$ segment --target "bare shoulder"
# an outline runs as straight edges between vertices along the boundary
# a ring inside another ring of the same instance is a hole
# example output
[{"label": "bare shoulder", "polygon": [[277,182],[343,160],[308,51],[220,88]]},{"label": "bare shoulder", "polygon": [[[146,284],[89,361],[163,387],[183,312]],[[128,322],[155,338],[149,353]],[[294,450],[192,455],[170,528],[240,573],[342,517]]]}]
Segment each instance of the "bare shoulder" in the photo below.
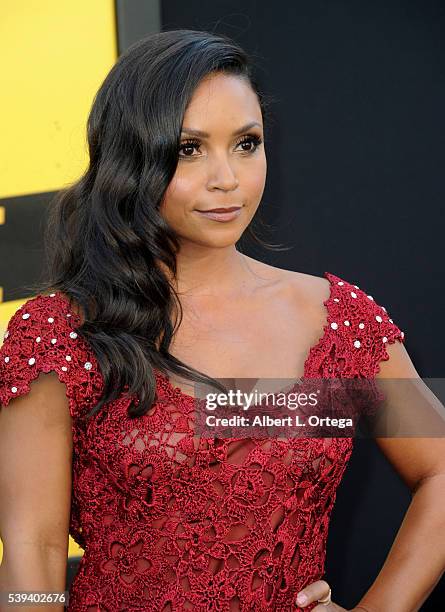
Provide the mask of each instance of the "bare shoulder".
[{"label": "bare shoulder", "polygon": [[284,270],[284,275],[283,282],[287,283],[289,291],[295,295],[302,301],[308,304],[320,305],[329,297],[330,291],[330,281],[326,278],[300,272]]},{"label": "bare shoulder", "polygon": [[288,298],[300,305],[314,308],[323,309],[323,302],[330,296],[330,283],[327,278],[296,271],[288,270],[269,265],[251,258],[246,257],[247,262],[253,271],[266,281],[267,286],[271,287],[275,293],[284,298]]},{"label": "bare shoulder", "polygon": [[[290,311],[294,313],[296,321],[302,322],[308,334],[312,336],[312,344],[320,336],[320,332],[324,327],[326,323],[327,311],[325,305],[325,301],[330,297],[330,282],[327,278],[294,271],[283,270],[283,290],[284,299],[289,306]],[[300,326],[297,322],[296,327],[297,337],[303,333]]]}]

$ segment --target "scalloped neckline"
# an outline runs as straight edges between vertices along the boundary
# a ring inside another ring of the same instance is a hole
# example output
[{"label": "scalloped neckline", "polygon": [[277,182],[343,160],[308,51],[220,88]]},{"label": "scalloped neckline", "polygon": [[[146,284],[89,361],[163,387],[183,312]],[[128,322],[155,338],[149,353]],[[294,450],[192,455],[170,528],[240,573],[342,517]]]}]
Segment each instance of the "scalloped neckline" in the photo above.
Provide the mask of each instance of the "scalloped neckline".
[{"label": "scalloped neckline", "polygon": [[[335,279],[341,278],[329,272],[325,271],[323,275],[329,282],[329,296],[322,302],[326,312],[326,321],[321,332],[319,339],[309,349],[303,367],[303,374],[295,377],[296,380],[306,377],[311,363],[313,354],[321,347],[326,340],[330,327],[330,304],[333,298],[333,291],[335,283]],[[186,393],[179,387],[175,386],[170,380],[167,375],[155,369],[156,375],[164,381],[168,390],[176,397],[180,397],[190,402],[195,402],[197,398]],[[60,299],[67,306],[70,313],[76,320],[80,322],[79,315],[71,309],[68,299],[59,292],[56,292],[56,298]]]}]

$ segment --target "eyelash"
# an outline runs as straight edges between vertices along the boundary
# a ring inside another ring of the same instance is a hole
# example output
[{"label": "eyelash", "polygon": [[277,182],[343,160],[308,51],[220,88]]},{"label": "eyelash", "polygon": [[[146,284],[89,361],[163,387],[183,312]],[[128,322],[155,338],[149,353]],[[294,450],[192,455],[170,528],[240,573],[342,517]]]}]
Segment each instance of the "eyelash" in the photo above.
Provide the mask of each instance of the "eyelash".
[{"label": "eyelash", "polygon": [[[251,142],[255,145],[253,149],[249,151],[242,152],[247,155],[255,153],[260,145],[263,143],[263,139],[259,136],[255,134],[249,134],[244,136],[239,142],[238,140],[237,146],[245,142]],[[194,139],[187,139],[180,144],[179,151],[180,151],[185,147],[190,147],[197,148],[201,145],[201,141]],[[184,159],[193,158],[197,156],[192,155],[179,155],[179,158]]]}]

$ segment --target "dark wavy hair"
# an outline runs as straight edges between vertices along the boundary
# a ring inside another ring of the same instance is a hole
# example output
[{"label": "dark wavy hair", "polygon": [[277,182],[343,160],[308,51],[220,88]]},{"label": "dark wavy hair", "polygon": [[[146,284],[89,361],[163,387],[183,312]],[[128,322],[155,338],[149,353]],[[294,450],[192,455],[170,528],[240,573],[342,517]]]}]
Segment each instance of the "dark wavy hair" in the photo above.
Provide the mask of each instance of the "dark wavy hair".
[{"label": "dark wavy hair", "polygon": [[[175,373],[181,377],[226,391],[220,382],[187,365],[168,352],[175,330],[171,319],[180,314],[179,325],[183,314],[178,296],[158,262],[163,262],[176,279],[176,254],[179,248],[178,236],[160,214],[159,207],[177,166],[183,117],[195,90],[202,79],[211,73],[227,73],[245,79],[257,95],[266,128],[268,103],[274,99],[261,92],[252,74],[253,65],[244,50],[228,37],[207,32],[181,29],[157,33],[139,40],[120,56],[96,93],[87,122],[89,166],[79,180],[58,192],[51,201],[44,229],[45,263],[40,283],[28,286],[33,292],[60,291],[82,308],[83,323],[75,329],[90,345],[97,359],[104,381],[103,395],[86,417],[94,416],[105,403],[118,399],[124,391],[127,396],[137,395],[139,401],[130,403],[128,411],[130,418],[145,415],[157,400],[155,368],[164,374]],[[264,247],[274,250],[279,246],[264,242],[252,229],[252,222],[246,230],[253,239]]]}]

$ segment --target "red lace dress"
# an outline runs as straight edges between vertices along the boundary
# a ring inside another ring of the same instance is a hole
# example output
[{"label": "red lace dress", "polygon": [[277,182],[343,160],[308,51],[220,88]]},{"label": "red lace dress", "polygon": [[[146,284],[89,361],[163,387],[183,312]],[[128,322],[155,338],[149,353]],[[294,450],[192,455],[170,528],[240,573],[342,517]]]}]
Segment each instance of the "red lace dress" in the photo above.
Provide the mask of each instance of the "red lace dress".
[{"label": "red lace dress", "polygon": [[[71,586],[68,610],[74,612],[113,611],[194,611],[300,611],[295,602],[298,590],[323,576],[329,520],[339,486],[353,448],[353,438],[289,438],[285,440],[221,439],[194,442],[192,416],[194,400],[170,383],[167,377],[156,371],[158,400],[148,415],[131,420],[126,414],[131,398],[121,396],[87,424],[80,418],[100,397],[103,382],[93,351],[74,329],[81,323],[60,293],[32,297],[11,317],[0,352],[0,405],[7,406],[12,398],[27,393],[39,373],[54,370],[65,385],[72,419],[73,449],[73,477],[70,535],[85,551]],[[321,337],[306,357],[304,378],[360,377],[373,378],[379,370],[379,361],[389,359],[385,346],[405,337],[383,308],[358,287],[326,271],[331,294],[324,303],[328,317]]]}]

